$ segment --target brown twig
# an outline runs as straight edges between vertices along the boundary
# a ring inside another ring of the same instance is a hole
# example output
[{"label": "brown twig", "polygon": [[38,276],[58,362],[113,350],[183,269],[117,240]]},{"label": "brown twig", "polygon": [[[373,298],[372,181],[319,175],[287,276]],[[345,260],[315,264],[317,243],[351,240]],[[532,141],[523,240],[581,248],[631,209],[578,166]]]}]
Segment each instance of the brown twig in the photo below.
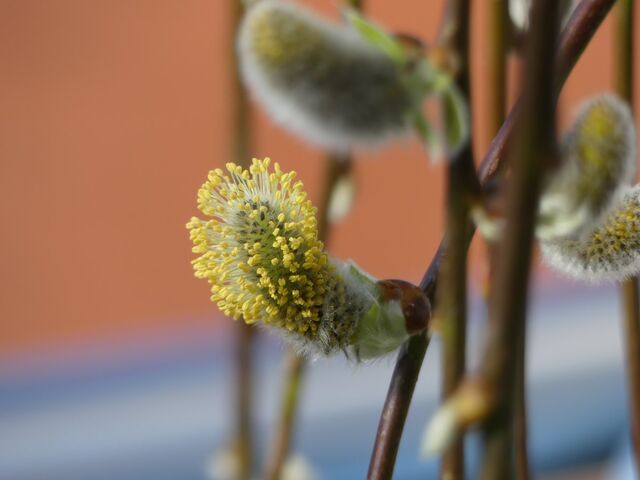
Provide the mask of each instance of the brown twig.
[{"label": "brown twig", "polygon": [[[238,322],[236,330],[236,351],[235,355],[236,381],[236,419],[235,447],[239,461],[238,480],[249,480],[252,474],[253,462],[252,430],[251,423],[252,375],[252,348],[255,330],[243,322]],[[231,54],[232,60],[231,71],[233,76],[232,83],[232,91],[233,107],[232,114],[233,134],[232,157],[235,163],[244,167],[248,166],[249,162],[250,127],[249,110],[247,95],[240,79],[236,56]],[[235,44],[236,33],[243,11],[242,0],[232,0],[233,25],[231,43]]]},{"label": "brown twig", "polygon": [[273,446],[271,455],[267,464],[263,478],[266,480],[279,480],[281,475],[282,469],[287,457],[292,438],[293,429],[299,404],[299,395],[306,365],[305,359],[292,351],[288,351],[285,360],[285,372],[284,376],[285,382],[282,392],[280,416],[278,422],[272,442]]},{"label": "brown twig", "polygon": [[[467,276],[467,242],[469,223],[470,200],[480,192],[480,186],[476,174],[472,149],[471,137],[466,144],[449,158],[447,172],[447,212],[445,246],[440,272],[440,289],[437,298],[438,309],[436,316],[442,339],[443,350],[442,355],[442,394],[445,399],[455,391],[465,371],[466,354]],[[440,47],[456,57],[457,69],[455,79],[456,86],[470,106],[469,59],[470,0],[449,0],[443,21],[439,41]],[[444,453],[441,466],[441,478],[449,480],[464,479],[464,445],[460,439]]]},{"label": "brown twig", "polygon": [[487,92],[489,108],[488,112],[488,128],[492,138],[497,133],[504,121],[506,110],[506,96],[507,80],[506,71],[508,24],[509,20],[507,0],[491,0],[488,11],[487,24],[487,34],[489,38],[489,47],[487,51],[488,74],[487,78],[488,86]]},{"label": "brown twig", "polygon": [[555,112],[554,64],[548,61],[549,52],[554,52],[556,48],[558,21],[558,3],[554,0],[537,0],[532,7],[531,24],[525,46],[524,89],[522,104],[522,115],[514,145],[509,154],[511,174],[507,195],[506,227],[500,243],[490,304],[490,327],[486,349],[481,365],[482,378],[494,403],[490,416],[483,426],[484,440],[484,452],[480,478],[487,480],[506,480],[514,477],[512,429],[514,409],[514,388],[516,380],[516,360],[518,344],[524,348],[528,286],[536,213],[544,173],[555,156],[555,140],[554,136]]},{"label": "brown twig", "polygon": [[[576,8],[563,30],[560,40],[556,60],[556,84],[558,91],[565,81],[599,26],[613,6],[616,0],[583,0]],[[488,151],[483,160],[479,172],[480,180],[484,183],[494,178],[502,163],[508,143],[512,136],[516,121],[520,114],[520,102],[517,101],[490,146]]]},{"label": "brown twig", "polygon": [[[401,348],[391,381],[376,435],[374,450],[374,454],[371,459],[367,479],[372,480],[391,479],[393,471],[399,443],[403,430],[407,412],[415,387],[422,362],[424,358],[429,341],[428,337],[423,334],[415,336]],[[376,454],[376,452],[383,452],[384,454]]]},{"label": "brown twig", "polygon": [[516,478],[519,480],[528,480],[530,477],[530,471],[528,449],[528,437],[526,389],[526,329],[522,329],[517,339],[516,348],[514,390],[514,437],[515,459]]},{"label": "brown twig", "polygon": [[624,312],[624,339],[626,351],[626,361],[629,403],[630,409],[630,426],[633,452],[636,469],[640,473],[640,319],[640,298],[638,294],[638,277],[634,278],[624,282],[621,286]]},{"label": "brown twig", "polygon": [[236,433],[235,446],[239,461],[239,467],[238,476],[240,480],[250,480],[252,471],[253,460],[251,417],[252,383],[252,350],[254,330],[251,326],[243,322],[238,322],[237,327],[236,354],[235,360],[236,370]]},{"label": "brown twig", "polygon": [[[506,0],[491,0],[488,15],[488,24],[489,47],[487,52],[488,62],[488,84],[489,110],[488,121],[491,138],[497,133],[504,120],[505,113],[507,82],[506,68],[507,62],[507,41],[509,34],[509,27],[516,28],[512,25],[508,12],[508,4]],[[514,395],[514,442],[516,479],[521,480],[528,480],[530,476],[528,449],[528,439],[526,393],[526,329],[518,339],[516,347]],[[488,247],[491,270],[488,278],[492,279],[496,261],[497,249],[491,243]],[[524,34],[519,32],[518,50],[521,54],[524,43]]]},{"label": "brown twig", "polygon": [[481,477],[486,480],[497,480],[513,478],[512,421],[514,410],[514,389],[517,369],[514,361],[518,355],[518,345],[523,349],[529,276],[535,217],[546,160],[554,157],[554,102],[553,65],[548,62],[548,52],[555,51],[558,5],[554,0],[538,0],[533,6],[532,21],[526,47],[525,84],[522,106],[523,114],[518,133],[518,139],[510,155],[512,173],[507,200],[507,225],[500,247],[492,296],[490,317],[491,325],[486,352],[480,369],[487,385],[494,390],[491,395],[495,402],[492,414],[484,426],[485,446]]},{"label": "brown twig", "polygon": [[[624,282],[621,286],[621,294],[624,312],[624,339],[626,354],[627,379],[629,396],[630,414],[630,426],[636,471],[640,473],[640,301],[638,276]],[[634,23],[634,0],[620,0],[618,6],[615,42],[615,80],[617,93],[633,107],[634,93],[633,57],[634,49],[633,39]]]},{"label": "brown twig", "polygon": [[[387,479],[391,477],[404,425],[417,379],[428,343],[423,335],[412,337],[405,348],[400,350],[380,419],[369,467],[369,479]],[[557,87],[561,86],[604,18],[616,0],[583,0],[570,19],[561,37],[556,59],[557,67],[556,74]],[[513,132],[514,125],[520,114],[519,102],[514,107],[491,144],[488,153],[484,158],[479,171],[480,180],[485,185],[494,178],[502,162],[507,145]],[[419,285],[434,305],[437,277],[443,248],[441,243]],[[377,473],[377,468],[381,469],[381,473]]]}]

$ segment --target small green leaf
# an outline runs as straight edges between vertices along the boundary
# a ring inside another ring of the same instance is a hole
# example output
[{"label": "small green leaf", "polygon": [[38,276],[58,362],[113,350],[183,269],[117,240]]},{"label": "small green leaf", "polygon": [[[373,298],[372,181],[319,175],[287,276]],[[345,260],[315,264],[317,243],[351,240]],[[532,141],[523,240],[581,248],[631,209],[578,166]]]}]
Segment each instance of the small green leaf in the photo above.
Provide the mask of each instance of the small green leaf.
[{"label": "small green leaf", "polygon": [[348,264],[349,271],[358,279],[369,289],[374,291],[377,290],[377,280],[369,275],[363,271],[351,260]]},{"label": "small green leaf", "polygon": [[416,111],[413,115],[413,119],[414,127],[420,138],[424,143],[425,146],[428,150],[430,158],[434,161],[438,159],[442,156],[442,146],[439,135],[432,127],[424,115],[422,111]]},{"label": "small green leaf", "polygon": [[416,67],[415,76],[418,80],[417,83],[421,86],[422,90],[432,94],[440,93],[450,88],[450,87],[453,82],[451,76],[443,72],[432,64],[429,60],[425,58],[418,63]]},{"label": "small green leaf", "polygon": [[377,26],[371,23],[366,20],[354,10],[351,9],[346,11],[346,17],[349,22],[356,30],[362,38],[383,52],[396,63],[401,64],[406,63],[406,56],[403,47],[390,35],[385,32]]},{"label": "small green leaf", "polygon": [[455,151],[463,147],[469,138],[469,115],[467,105],[459,91],[454,85],[450,85],[450,87],[444,90],[441,94],[443,105],[445,123],[447,146],[448,151]]}]

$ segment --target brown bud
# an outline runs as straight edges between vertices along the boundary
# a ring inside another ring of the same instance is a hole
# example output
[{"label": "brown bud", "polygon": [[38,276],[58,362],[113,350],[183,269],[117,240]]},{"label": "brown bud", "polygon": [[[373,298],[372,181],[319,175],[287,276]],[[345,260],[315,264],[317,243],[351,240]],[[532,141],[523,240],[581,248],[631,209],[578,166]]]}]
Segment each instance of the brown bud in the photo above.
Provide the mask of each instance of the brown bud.
[{"label": "brown bud", "polygon": [[431,314],[431,307],[428,298],[420,288],[408,282],[401,280],[392,279],[379,281],[378,285],[381,291],[383,299],[388,301],[393,300],[399,301],[404,315],[406,332],[412,335],[422,333],[427,329]]}]

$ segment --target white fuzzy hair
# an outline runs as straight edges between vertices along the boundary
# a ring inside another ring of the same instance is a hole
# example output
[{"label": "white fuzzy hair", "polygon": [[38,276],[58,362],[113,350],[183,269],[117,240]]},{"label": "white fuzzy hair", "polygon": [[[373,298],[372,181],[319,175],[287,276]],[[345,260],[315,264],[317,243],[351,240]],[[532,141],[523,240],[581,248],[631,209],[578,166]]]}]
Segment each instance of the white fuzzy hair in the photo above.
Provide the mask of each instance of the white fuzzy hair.
[{"label": "white fuzzy hair", "polygon": [[[599,225],[592,231],[584,234],[576,239],[563,239],[540,242],[542,256],[546,264],[553,269],[560,272],[568,277],[591,284],[599,284],[609,282],[619,282],[634,276],[640,272],[640,251],[623,251],[618,258],[609,258],[607,264],[600,259],[589,259],[585,262],[579,255],[581,249],[590,239]],[[618,205],[634,200],[640,201],[640,184],[630,188],[625,192],[621,192],[616,203]],[[615,214],[615,206],[610,213]]]},{"label": "white fuzzy hair", "polygon": [[[278,80],[261,66],[260,60],[252,48],[252,23],[259,15],[277,11],[284,12],[304,23],[320,34],[333,51],[326,54],[343,54],[355,56],[375,68],[379,65],[392,65],[390,59],[364,40],[352,29],[330,22],[291,2],[280,0],[261,0],[251,7],[246,14],[240,28],[237,45],[242,77],[255,98],[260,102],[275,121],[312,143],[337,152],[347,152],[354,146],[372,148],[380,145],[391,138],[407,132],[411,128],[408,116],[397,121],[384,122],[369,131],[360,130],[337,124],[334,120],[343,113],[345,117],[354,106],[353,101],[343,108],[344,112],[339,111],[341,105],[334,101],[332,116],[311,111],[307,104],[331,105],[333,96],[330,84],[319,85],[304,77],[304,73],[288,84]],[[376,87],[362,84],[346,86],[373,102],[375,95],[365,93]],[[379,107],[376,112],[383,115],[385,109]]]}]

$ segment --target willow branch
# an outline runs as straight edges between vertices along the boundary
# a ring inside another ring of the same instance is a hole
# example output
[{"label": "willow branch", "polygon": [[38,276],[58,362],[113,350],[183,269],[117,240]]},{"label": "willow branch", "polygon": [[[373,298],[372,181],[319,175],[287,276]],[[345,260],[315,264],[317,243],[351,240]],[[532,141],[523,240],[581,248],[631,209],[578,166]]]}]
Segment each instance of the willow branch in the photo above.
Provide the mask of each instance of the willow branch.
[{"label": "willow branch", "polygon": [[[448,160],[447,177],[447,212],[445,246],[440,272],[441,287],[437,299],[438,309],[436,317],[442,338],[442,394],[445,399],[454,392],[465,372],[466,321],[467,311],[467,241],[469,226],[470,201],[480,190],[473,158],[471,137],[461,150],[452,154]],[[439,42],[441,47],[457,59],[458,70],[454,79],[457,87],[470,107],[469,60],[470,0],[449,0],[443,23]],[[441,467],[441,478],[449,480],[464,479],[464,449],[462,439],[453,444],[443,455]]]},{"label": "willow branch", "polygon": [[[236,330],[236,343],[235,354],[236,384],[235,447],[239,462],[238,480],[247,480],[251,478],[253,463],[253,456],[251,416],[252,382],[252,349],[254,334],[254,329],[244,322],[238,322]],[[239,71],[236,56],[231,54],[232,61],[231,70],[233,76],[231,93],[233,105],[232,116],[233,134],[232,157],[236,164],[246,167],[249,163],[250,126],[248,101],[246,92],[239,76]],[[233,18],[233,25],[231,43],[234,46],[237,31],[243,11],[242,0],[232,0]]]},{"label": "willow branch", "polygon": [[492,139],[503,123],[506,110],[506,92],[507,86],[506,77],[507,42],[508,30],[508,0],[491,0],[489,5],[487,23],[487,33],[489,40],[489,47],[487,51],[488,75],[488,85],[487,94],[489,107],[488,112],[488,127]]},{"label": "willow branch", "polygon": [[302,381],[306,363],[303,357],[290,350],[287,352],[285,362],[285,372],[284,377],[285,381],[282,392],[280,417],[272,440],[272,451],[263,476],[264,480],[280,480],[282,469],[288,453],[292,438],[293,429],[299,404],[299,399]]},{"label": "willow branch", "polygon": [[379,423],[375,441],[374,450],[369,466],[367,480],[387,480],[392,478],[395,461],[407,414],[408,408],[414,391],[418,376],[429,342],[428,337],[424,334],[415,336],[401,348],[391,381]]},{"label": "willow branch", "polygon": [[[621,286],[621,293],[624,312],[624,338],[626,354],[627,377],[630,411],[630,425],[636,470],[640,472],[640,301],[638,276],[624,282]],[[633,71],[634,64],[633,60],[634,48],[633,38],[634,24],[634,0],[620,0],[616,20],[614,53],[615,63],[615,80],[617,93],[632,106],[634,98],[633,83],[634,78]]]},{"label": "willow branch", "polygon": [[[509,35],[510,19],[508,12],[508,4],[506,0],[491,0],[488,12],[487,32],[489,37],[489,48],[487,52],[488,62],[488,87],[487,94],[489,102],[488,124],[491,137],[495,135],[504,121],[507,92],[507,76],[506,72],[507,58],[507,43]],[[528,480],[530,475],[528,448],[527,410],[526,399],[526,330],[523,330],[516,347],[514,394],[514,438],[516,479],[521,480]],[[488,248],[489,252],[490,273],[488,277],[492,280],[497,250],[491,243]],[[520,32],[519,49],[521,53],[524,43],[524,36]]]},{"label": "willow branch", "polygon": [[526,388],[526,330],[524,327],[516,340],[516,351],[514,381],[514,419],[513,417],[514,427],[515,467],[517,480],[528,480],[530,477],[530,471],[528,449],[528,438]]},{"label": "willow branch", "polygon": [[[393,468],[404,425],[428,342],[422,334],[411,338],[406,346],[400,351],[380,419],[369,467],[369,478],[383,479],[390,478]],[[563,83],[604,18],[616,0],[583,0],[570,19],[562,35],[556,59],[556,81],[558,89]],[[494,179],[501,164],[516,121],[520,115],[519,102],[512,110],[496,136],[482,162],[479,172],[480,181],[485,185]],[[441,243],[423,277],[419,285],[434,305],[436,284],[443,247]],[[389,476],[372,476],[378,468],[382,468]],[[470,229],[468,242],[474,230]]]},{"label": "willow branch", "polygon": [[252,362],[253,328],[243,322],[239,322],[237,328],[235,363],[236,369],[236,420],[236,428],[235,447],[239,461],[239,480],[250,480],[253,462],[251,416],[252,383]]},{"label": "willow branch", "polygon": [[505,480],[513,478],[513,438],[514,389],[516,378],[517,346],[524,343],[529,276],[536,214],[544,172],[555,156],[555,141],[554,136],[555,114],[554,64],[548,61],[548,54],[556,49],[558,17],[558,3],[554,0],[537,0],[532,6],[531,25],[526,42],[526,51],[524,73],[525,82],[522,104],[523,115],[518,128],[516,141],[509,155],[511,174],[507,195],[506,228],[500,243],[490,304],[490,328],[486,350],[481,365],[481,375],[493,401],[493,409],[483,428],[484,438],[484,453],[481,474],[483,480]]},{"label": "willow branch", "polygon": [[[556,60],[556,86],[559,91],[589,42],[614,4],[616,0],[583,0],[576,8],[563,30],[560,40]],[[493,179],[502,165],[508,143],[512,136],[516,121],[520,115],[520,101],[517,101],[490,146],[488,152],[485,156],[480,168],[479,175],[481,181],[485,183]]]}]

